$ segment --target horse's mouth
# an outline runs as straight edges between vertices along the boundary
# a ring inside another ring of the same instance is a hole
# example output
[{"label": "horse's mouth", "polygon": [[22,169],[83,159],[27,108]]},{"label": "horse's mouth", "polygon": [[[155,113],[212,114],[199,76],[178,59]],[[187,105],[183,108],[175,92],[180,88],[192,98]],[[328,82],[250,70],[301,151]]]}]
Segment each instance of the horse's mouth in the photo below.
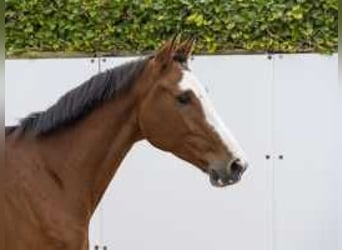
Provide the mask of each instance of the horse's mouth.
[{"label": "horse's mouth", "polygon": [[231,174],[227,175],[223,175],[221,174],[217,171],[213,169],[212,168],[209,172],[210,180],[211,184],[216,187],[223,187],[231,185],[238,183],[241,179],[242,173],[239,172],[235,172]]}]

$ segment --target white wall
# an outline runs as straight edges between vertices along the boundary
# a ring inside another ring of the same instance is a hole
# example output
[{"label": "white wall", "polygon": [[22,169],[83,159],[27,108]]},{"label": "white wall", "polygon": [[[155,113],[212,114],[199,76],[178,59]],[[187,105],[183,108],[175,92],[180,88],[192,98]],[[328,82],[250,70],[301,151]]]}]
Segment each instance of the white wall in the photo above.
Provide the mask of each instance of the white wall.
[{"label": "white wall", "polygon": [[72,88],[80,84],[92,75],[97,73],[99,68],[96,61],[92,63],[90,59],[39,59],[35,60],[6,60],[5,65],[5,121],[6,125],[18,124],[19,119],[27,115],[32,112],[43,110],[53,104],[59,97]]},{"label": "white wall", "polygon": [[276,250],[301,249],[322,250],[320,249],[337,249],[338,229],[337,221],[338,211],[337,207],[338,201],[338,163],[340,151],[337,146],[337,135],[342,131],[336,127],[342,108],[337,106],[338,90],[337,57],[310,55],[303,57],[295,55],[288,55],[281,58],[277,57],[274,68],[274,92],[273,96],[274,118],[274,149],[277,155],[284,155],[282,160],[277,159],[274,169],[274,210],[275,216],[274,223]]},{"label": "white wall", "polygon": [[[338,193],[339,197],[337,198],[338,202],[338,222],[339,230],[338,228],[339,238],[338,249],[342,249],[342,199],[340,198],[342,195],[342,157],[339,157],[337,168],[339,169],[339,173],[338,173],[336,178],[338,179],[339,189]],[[336,128],[335,129],[337,132],[338,130],[336,142],[337,146],[336,145],[337,151],[337,155],[341,156],[342,142],[342,134],[341,130],[342,126],[342,115],[337,115],[337,119],[339,119],[339,121],[335,123]],[[337,96],[336,106],[339,107],[339,114],[341,114],[342,108],[342,74],[341,63],[339,66],[339,82]]]},{"label": "white wall", "polygon": [[[221,190],[213,188],[209,185],[207,177],[189,165],[170,155],[153,148],[147,143],[138,143],[126,158],[105,196],[92,221],[91,234],[91,243],[122,250],[137,249],[156,250],[193,249],[197,250],[231,248],[235,250],[261,249],[266,250],[320,250],[323,245],[328,250],[338,250],[337,241],[342,233],[338,231],[342,213],[337,204],[341,201],[342,191],[337,178],[342,168],[337,139],[341,131],[337,121],[340,117],[342,91],[338,92],[337,77],[337,56],[301,55],[275,55],[270,59],[265,55],[247,56],[199,56],[194,59],[194,71],[209,90],[209,94],[222,117],[236,135],[250,159],[251,166],[240,184]],[[80,83],[96,72],[117,65],[131,58],[108,58],[104,61],[97,59],[92,63],[90,59],[29,60],[6,60],[6,124],[15,124],[19,118],[31,112],[44,109],[53,103],[64,92]],[[318,136],[316,140],[322,146],[313,146],[316,129]],[[276,158],[281,154],[285,155],[283,161]],[[318,157],[318,161],[311,161],[313,154]],[[266,160],[265,155],[270,155],[272,159]],[[315,109],[319,110],[316,117]]]}]

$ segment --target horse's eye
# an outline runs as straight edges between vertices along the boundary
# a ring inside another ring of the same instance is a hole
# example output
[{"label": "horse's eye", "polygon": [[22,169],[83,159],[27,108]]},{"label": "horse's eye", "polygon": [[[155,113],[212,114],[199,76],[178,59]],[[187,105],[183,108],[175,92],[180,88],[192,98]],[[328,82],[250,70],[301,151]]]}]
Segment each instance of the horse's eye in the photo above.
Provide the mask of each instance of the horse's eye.
[{"label": "horse's eye", "polygon": [[177,97],[178,104],[179,103],[183,105],[187,105],[186,104],[190,103],[191,99],[191,94],[188,90],[187,92],[185,92],[181,94],[178,96]]}]

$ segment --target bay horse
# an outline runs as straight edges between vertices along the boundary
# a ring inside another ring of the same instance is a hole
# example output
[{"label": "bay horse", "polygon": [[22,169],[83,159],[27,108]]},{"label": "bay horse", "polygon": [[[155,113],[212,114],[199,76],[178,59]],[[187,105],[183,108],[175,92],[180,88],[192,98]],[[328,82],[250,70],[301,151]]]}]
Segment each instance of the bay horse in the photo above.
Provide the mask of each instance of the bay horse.
[{"label": "bay horse", "polygon": [[23,119],[18,126],[6,128],[5,163],[1,168],[0,250],[53,250],[57,249],[76,250],[89,249],[88,236],[89,221],[101,198],[124,157],[135,142],[145,139],[159,149],[170,152],[208,174],[211,184],[217,187],[224,187],[238,182],[247,166],[247,162],[241,148],[221,120],[210,101],[205,90],[195,76],[189,65],[193,43],[193,38],[181,42],[174,38],[164,44],[155,54],[135,60],[95,75],[83,84],[67,93],[46,111],[34,113]]}]

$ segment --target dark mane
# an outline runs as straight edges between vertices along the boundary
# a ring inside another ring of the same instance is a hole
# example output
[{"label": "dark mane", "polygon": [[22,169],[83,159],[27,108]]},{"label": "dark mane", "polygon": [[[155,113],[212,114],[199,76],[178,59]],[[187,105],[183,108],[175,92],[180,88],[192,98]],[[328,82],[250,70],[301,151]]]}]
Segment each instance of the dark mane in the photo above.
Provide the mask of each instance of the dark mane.
[{"label": "dark mane", "polygon": [[5,136],[6,136],[12,133],[17,127],[18,126],[5,126]]},{"label": "dark mane", "polygon": [[[21,131],[32,130],[38,135],[44,135],[66,125],[70,125],[76,122],[89,113],[100,104],[114,97],[118,91],[126,90],[132,86],[137,78],[141,73],[150,57],[135,60],[98,74],[92,77],[81,85],[70,91],[63,96],[52,106],[45,111],[34,113],[21,120],[18,129],[21,129]],[[6,130],[6,134],[11,133],[14,129]]]}]

